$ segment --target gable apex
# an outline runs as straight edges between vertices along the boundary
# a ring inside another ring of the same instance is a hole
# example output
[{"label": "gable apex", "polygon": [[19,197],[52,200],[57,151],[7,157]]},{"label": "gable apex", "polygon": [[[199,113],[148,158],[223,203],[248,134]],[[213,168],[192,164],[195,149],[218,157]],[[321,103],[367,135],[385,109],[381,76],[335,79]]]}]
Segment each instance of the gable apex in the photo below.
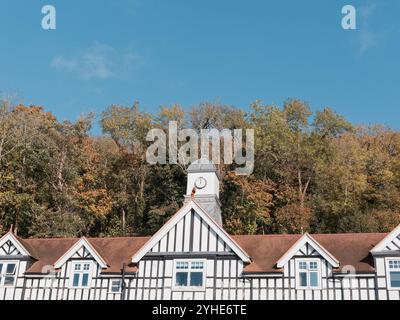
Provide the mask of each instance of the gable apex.
[{"label": "gable apex", "polygon": [[132,256],[132,263],[138,263],[163,237],[176,225],[182,220],[185,215],[192,211],[193,211],[202,218],[204,222],[208,224],[211,230],[216,233],[221,240],[225,242],[228,247],[245,263],[250,263],[251,260],[249,256],[230,236],[222,227],[218,225],[198,203],[192,199],[185,204],[176,214],[171,217],[169,221],[160,228],[147,242],[141,249]]},{"label": "gable apex", "polygon": [[282,268],[300,249],[307,243],[311,245],[315,250],[335,268],[339,267],[339,261],[321,245],[309,234],[305,233],[282,257],[278,260],[276,264],[277,268]]},{"label": "gable apex", "polygon": [[0,247],[4,245],[7,241],[10,241],[20,253],[21,254],[27,256],[29,256],[36,259],[35,255],[29,251],[14,233],[11,230],[5,234],[1,239],[0,237]]},{"label": "gable apex", "polygon": [[101,268],[107,268],[108,266],[107,262],[104,259],[86,237],[83,237],[77,241],[71,248],[54,263],[54,267],[57,269],[62,267],[62,265],[66,263],[82,246],[86,248],[92,256],[99,264]]},{"label": "gable apex", "polygon": [[[400,244],[400,240],[398,239],[400,235],[400,225],[399,225],[394,229],[381,240],[377,245],[372,248],[370,252],[373,254],[376,253],[383,251],[389,246],[390,246],[392,242],[396,242]],[[396,247],[399,246],[395,244]],[[395,249],[398,250],[398,248]]]}]

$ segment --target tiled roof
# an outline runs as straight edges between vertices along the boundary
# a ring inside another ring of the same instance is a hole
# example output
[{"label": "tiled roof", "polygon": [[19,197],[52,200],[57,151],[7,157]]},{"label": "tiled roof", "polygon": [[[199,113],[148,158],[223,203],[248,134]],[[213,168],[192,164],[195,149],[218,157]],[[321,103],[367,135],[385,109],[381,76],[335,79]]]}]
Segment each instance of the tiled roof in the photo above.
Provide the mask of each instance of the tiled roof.
[{"label": "tiled roof", "polygon": [[[374,272],[373,260],[369,252],[375,245],[385,237],[387,233],[350,233],[348,234],[315,234],[311,236],[317,241],[337,259],[339,260],[341,268],[347,265],[353,266],[357,272]],[[281,271],[275,267],[276,263],[295,242],[300,239],[301,235],[242,235],[231,237],[252,257],[252,262],[243,270],[248,273],[277,272]],[[128,272],[136,272],[136,267],[131,264],[131,258],[151,237],[126,237],[122,238],[86,238],[109,264],[108,268],[103,270],[103,273],[121,273],[122,263],[126,264]],[[30,239],[18,238],[21,242],[30,252],[34,253],[34,258],[38,260],[28,269],[26,273],[40,273],[46,265],[52,265],[70,248],[80,239],[76,238]]]},{"label": "tiled roof", "polygon": [[[346,265],[355,267],[356,272],[374,272],[373,260],[370,251],[375,245],[387,235],[386,233],[348,233],[346,234],[312,234],[311,236],[338,260],[342,269]],[[300,239],[301,235],[245,235],[241,236],[231,236],[251,257],[254,262],[245,267],[245,272],[276,272],[275,264],[296,241]]]},{"label": "tiled roof", "polygon": [[[341,268],[347,265],[353,266],[357,272],[374,272],[373,259],[369,251],[388,234],[384,233],[349,233],[347,234],[316,234],[310,235],[338,260]],[[250,255],[252,262],[245,267],[244,271],[250,273],[277,272],[282,271],[275,267],[276,263],[296,241],[300,239],[301,235],[236,235],[231,237]],[[124,262],[127,267],[127,272],[136,272],[136,267],[130,263],[132,257],[151,237],[122,237],[120,238],[86,238],[109,265],[107,269],[103,269],[103,273],[120,273]],[[46,265],[52,265],[80,239],[77,238],[26,239],[18,238],[36,260],[26,273],[40,273]]]},{"label": "tiled roof", "polygon": [[[143,246],[144,244],[151,237],[123,237],[119,238],[87,238],[87,239],[101,256],[106,260],[109,265],[107,269],[103,270],[103,273],[121,273],[122,265],[125,262],[127,267],[126,272],[135,272],[136,268],[130,264],[133,254]],[[27,273],[40,273],[46,265],[54,265],[54,263],[80,239],[76,238],[52,238],[50,239],[24,239],[24,243],[26,243],[36,251],[37,260],[27,271]]]}]

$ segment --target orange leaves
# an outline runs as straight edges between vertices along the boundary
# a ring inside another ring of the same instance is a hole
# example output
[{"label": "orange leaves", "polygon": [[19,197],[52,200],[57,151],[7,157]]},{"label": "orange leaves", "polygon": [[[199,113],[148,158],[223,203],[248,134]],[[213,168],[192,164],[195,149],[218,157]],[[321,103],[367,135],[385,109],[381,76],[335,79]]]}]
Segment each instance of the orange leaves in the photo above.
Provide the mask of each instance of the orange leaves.
[{"label": "orange leaves", "polygon": [[295,203],[290,203],[276,210],[275,217],[277,225],[279,225],[280,229],[286,233],[300,233],[305,232],[310,230],[310,223],[313,216],[311,208],[307,206],[303,206],[298,202],[293,202]]},{"label": "orange leaves", "polygon": [[268,180],[265,181],[243,176],[238,176],[233,173],[228,173],[224,183],[224,202],[231,208],[222,207],[225,214],[225,222],[227,229],[234,233],[254,233],[263,232],[267,228],[271,221],[271,214],[270,209],[273,204],[273,195],[275,188],[274,184]]},{"label": "orange leaves", "polygon": [[26,106],[19,104],[14,108],[14,112],[20,112],[31,115],[32,116],[39,116],[51,122],[56,121],[56,117],[50,112],[44,112],[44,108],[41,106],[33,106],[35,105]]},{"label": "orange leaves", "polygon": [[79,202],[79,208],[88,213],[97,217],[103,217],[107,215],[111,211],[113,204],[113,200],[108,194],[107,189],[93,189],[75,193]]}]

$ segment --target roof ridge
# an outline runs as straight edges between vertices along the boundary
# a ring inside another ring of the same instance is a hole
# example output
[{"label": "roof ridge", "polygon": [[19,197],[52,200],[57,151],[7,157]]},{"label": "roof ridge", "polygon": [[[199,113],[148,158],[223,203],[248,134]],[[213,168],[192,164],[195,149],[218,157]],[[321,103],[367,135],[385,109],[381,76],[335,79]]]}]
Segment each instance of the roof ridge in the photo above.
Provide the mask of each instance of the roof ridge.
[{"label": "roof ridge", "polygon": [[114,237],[87,237],[87,239],[123,239],[140,238],[149,238],[152,236],[150,235],[146,236],[130,236]]},{"label": "roof ridge", "polygon": [[[371,232],[365,233],[361,232],[359,233],[355,232],[353,233],[308,233],[311,237],[316,235],[319,236],[333,236],[337,235],[342,236],[365,235],[384,235],[388,233],[382,232]],[[297,236],[301,236],[304,234],[260,234],[250,235],[242,234],[240,235],[230,235],[233,237],[284,237]]]},{"label": "roof ridge", "polygon": [[[351,232],[347,233],[309,233],[310,236],[343,236],[366,235],[382,235],[389,234],[386,232]],[[237,235],[233,234],[230,234],[231,237],[287,237],[302,236],[302,234],[252,234],[254,235],[246,234],[241,234]],[[26,238],[18,237],[19,239],[28,241],[33,240],[43,241],[50,240],[78,240],[84,237],[61,237],[38,238],[34,237]],[[152,238],[151,234],[146,236],[123,236],[117,237],[119,236],[111,237],[85,237],[85,238],[89,240],[104,239],[139,239]]]},{"label": "roof ridge", "polygon": [[311,236],[318,235],[339,235],[344,236],[361,235],[383,235],[388,233],[382,232],[350,232],[348,233],[326,233],[310,234]]},{"label": "roof ridge", "polygon": [[55,237],[49,238],[45,237],[39,238],[34,237],[30,237],[28,238],[21,238],[24,240],[71,240],[78,239],[78,240],[81,238],[75,237]]},{"label": "roof ridge", "polygon": [[276,236],[274,237],[283,236],[281,237],[288,236],[302,236],[302,234],[258,234],[250,235],[243,234],[239,235],[231,235],[229,236],[235,237],[239,236],[240,237],[261,237]]},{"label": "roof ridge", "polygon": [[28,238],[21,238],[19,239],[26,240],[70,240],[79,240],[83,238],[85,238],[89,240],[96,239],[122,239],[141,238],[148,238],[152,236],[135,236],[115,237],[88,237],[84,236],[86,237],[62,237],[42,238],[36,238],[32,237]]}]

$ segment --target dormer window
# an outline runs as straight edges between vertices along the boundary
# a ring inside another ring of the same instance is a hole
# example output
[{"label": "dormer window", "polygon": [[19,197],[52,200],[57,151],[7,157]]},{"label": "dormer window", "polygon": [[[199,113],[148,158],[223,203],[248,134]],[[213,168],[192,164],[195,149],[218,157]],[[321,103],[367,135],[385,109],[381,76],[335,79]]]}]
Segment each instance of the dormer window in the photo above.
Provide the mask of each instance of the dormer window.
[{"label": "dormer window", "polygon": [[320,268],[320,263],[319,259],[299,259],[297,262],[297,272],[296,276],[297,286],[299,289],[318,289],[320,286],[320,279],[321,275]]},{"label": "dormer window", "polygon": [[92,263],[93,262],[86,262],[78,261],[72,263],[72,267],[71,286],[73,288],[86,288],[90,286],[91,277]]},{"label": "dormer window", "polygon": [[14,286],[15,284],[17,266],[17,262],[0,262],[0,286]]},{"label": "dormer window", "polygon": [[400,259],[390,259],[387,261],[388,275],[388,287],[391,289],[395,289],[400,290]]}]

